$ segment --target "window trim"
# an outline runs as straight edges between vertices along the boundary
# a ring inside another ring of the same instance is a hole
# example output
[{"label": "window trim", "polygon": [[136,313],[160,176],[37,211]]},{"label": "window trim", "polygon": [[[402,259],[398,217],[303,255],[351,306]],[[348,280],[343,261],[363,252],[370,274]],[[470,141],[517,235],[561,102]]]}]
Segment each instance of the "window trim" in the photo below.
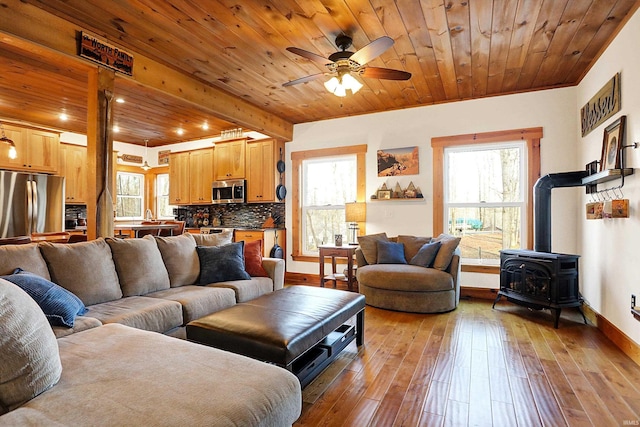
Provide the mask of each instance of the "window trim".
[{"label": "window trim", "polygon": [[139,217],[128,216],[124,217],[120,217],[116,216],[114,219],[117,221],[134,220],[139,220],[144,219],[144,213],[146,209],[147,185],[147,177],[145,173],[136,171],[124,170],[116,170],[115,184],[116,183],[115,199],[116,205],[118,197],[132,197],[130,196],[122,196],[118,195],[117,190],[117,180],[118,174],[135,175],[142,177],[141,188],[142,193],[141,196],[135,196],[141,200],[141,205],[142,209],[141,214]]},{"label": "window trim", "polygon": [[[525,248],[532,249],[534,240],[533,231],[533,186],[541,174],[540,167],[540,141],[543,136],[543,127],[536,127],[490,132],[431,138],[433,165],[433,235],[436,236],[444,232],[444,148],[456,146],[505,142],[521,140],[525,141],[528,163],[527,179],[526,220],[527,239]],[[499,273],[499,267],[467,265],[463,263],[462,271],[469,272],[492,273]]]},{"label": "window trim", "polygon": [[[292,165],[292,187],[291,191],[292,207],[292,259],[296,261],[318,262],[318,256],[313,256],[303,255],[301,250],[302,246],[301,190],[302,176],[302,161],[322,157],[334,157],[344,155],[355,154],[357,167],[356,180],[357,178],[356,201],[361,202],[365,202],[366,187],[366,160],[367,144],[350,146],[321,149],[300,151],[291,153]],[[360,228],[361,235],[366,233],[365,224],[362,224]]]}]

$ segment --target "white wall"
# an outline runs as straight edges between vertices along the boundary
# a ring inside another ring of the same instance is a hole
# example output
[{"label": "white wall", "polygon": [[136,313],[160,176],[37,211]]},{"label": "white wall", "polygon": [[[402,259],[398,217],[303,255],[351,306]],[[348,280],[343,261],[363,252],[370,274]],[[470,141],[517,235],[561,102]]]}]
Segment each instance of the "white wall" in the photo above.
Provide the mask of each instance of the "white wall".
[{"label": "white wall", "polygon": [[[585,164],[576,155],[578,141],[575,88],[560,89],[458,102],[331,120],[295,125],[293,141],[286,144],[286,159],[290,169],[292,152],[331,147],[367,144],[366,168],[367,208],[367,233],[385,232],[390,236],[401,234],[432,236],[432,161],[431,138],[435,137],[532,127],[543,127],[544,136],[541,143],[541,160],[542,174],[583,169]],[[582,189],[557,189],[552,201],[554,213],[552,247],[554,251],[576,253],[577,222],[575,218],[583,212],[578,207]],[[389,179],[377,177],[376,150],[384,148],[419,146],[420,174]],[[411,181],[422,189],[425,199],[421,202],[410,201],[372,202],[367,199],[384,183],[395,185],[398,180],[403,188]],[[473,274],[462,274],[462,286],[498,288],[498,275]],[[318,264],[292,261],[289,255],[287,262],[287,271],[314,274],[318,273]],[[287,197],[286,209],[287,227],[291,231],[291,198]],[[343,102],[358,102],[358,95],[346,98]],[[287,247],[292,248],[291,233],[287,233]],[[291,189],[291,173],[287,177],[287,187]]]},{"label": "white wall", "polygon": [[[581,292],[591,306],[636,342],[640,343],[640,325],[629,311],[631,294],[638,295],[640,305],[640,281],[636,264],[640,250],[640,175],[636,169],[636,174],[626,178],[623,189],[624,197],[629,199],[630,219],[586,220],[584,213],[578,214],[578,252],[581,256]],[[636,12],[576,89],[578,109],[584,105],[616,72],[621,72],[621,100],[622,110],[579,141],[578,152],[581,165],[600,158],[604,128],[622,115],[627,115],[626,138],[627,145],[640,140],[640,81],[637,76],[640,69],[640,55],[637,50],[640,37],[640,12]],[[640,150],[626,149],[627,167],[640,168]],[[579,209],[583,209],[588,200],[587,196],[582,196]],[[598,188],[606,188],[620,183],[614,182]],[[576,123],[575,133],[580,135],[579,123]]]}]

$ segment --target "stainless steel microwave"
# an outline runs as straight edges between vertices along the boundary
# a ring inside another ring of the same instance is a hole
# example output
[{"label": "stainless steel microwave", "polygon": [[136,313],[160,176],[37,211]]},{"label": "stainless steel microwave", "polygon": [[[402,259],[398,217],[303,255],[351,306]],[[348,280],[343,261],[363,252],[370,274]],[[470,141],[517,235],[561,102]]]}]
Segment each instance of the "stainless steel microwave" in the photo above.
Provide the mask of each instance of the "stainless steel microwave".
[{"label": "stainless steel microwave", "polygon": [[246,188],[246,180],[227,180],[225,181],[214,181],[212,185],[212,203],[216,204],[235,203],[244,203],[246,200],[246,196],[245,192]]}]

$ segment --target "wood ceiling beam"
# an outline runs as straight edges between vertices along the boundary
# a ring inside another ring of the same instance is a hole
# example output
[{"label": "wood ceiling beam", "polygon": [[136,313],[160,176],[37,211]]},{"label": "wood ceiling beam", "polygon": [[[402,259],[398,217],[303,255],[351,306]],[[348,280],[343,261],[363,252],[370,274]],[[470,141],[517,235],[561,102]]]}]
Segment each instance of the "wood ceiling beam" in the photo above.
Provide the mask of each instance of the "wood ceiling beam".
[{"label": "wood ceiling beam", "polygon": [[[150,59],[143,54],[126,49],[134,56],[134,80],[142,85],[161,91],[166,94],[191,103],[207,110],[214,116],[250,130],[254,130],[283,141],[291,141],[293,134],[293,124],[246,101]],[[3,4],[2,13],[0,17],[0,41],[17,46],[21,45],[32,51],[44,47],[63,54],[75,61],[86,62],[77,56],[77,34],[84,29],[19,0],[5,0]],[[118,45],[102,35],[96,34],[110,43]]]}]

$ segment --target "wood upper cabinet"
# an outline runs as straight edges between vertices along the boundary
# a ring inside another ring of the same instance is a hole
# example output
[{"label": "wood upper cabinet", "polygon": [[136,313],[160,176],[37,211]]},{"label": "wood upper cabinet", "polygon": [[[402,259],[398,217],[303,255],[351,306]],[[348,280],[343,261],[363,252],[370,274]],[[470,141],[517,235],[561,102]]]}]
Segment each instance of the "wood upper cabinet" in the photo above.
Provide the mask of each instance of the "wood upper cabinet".
[{"label": "wood upper cabinet", "polygon": [[8,152],[8,147],[5,143],[0,146],[0,167],[7,169],[49,173],[57,173],[59,160],[59,134],[54,132],[20,127],[11,125],[3,125],[6,136],[12,140],[16,146],[17,155],[17,159],[9,159]]},{"label": "wood upper cabinet", "polygon": [[216,142],[215,151],[215,166],[214,168],[216,180],[242,179],[245,178],[245,160],[246,138],[220,142]]},{"label": "wood upper cabinet", "polygon": [[247,143],[247,155],[246,159],[247,171],[247,202],[272,202],[276,201],[275,189],[279,183],[279,174],[277,170],[277,163],[280,158],[280,152],[283,148],[283,144],[279,144],[273,139],[265,139]]},{"label": "wood upper cabinet", "polygon": [[190,204],[211,204],[212,200],[212,184],[214,176],[214,148],[197,150],[189,152],[190,198]]},{"label": "wood upper cabinet", "polygon": [[190,152],[180,152],[178,153],[171,153],[169,157],[169,203],[173,205],[184,205],[190,203],[190,172]]},{"label": "wood upper cabinet", "polygon": [[68,204],[87,204],[87,187],[88,183],[87,166],[87,148],[83,146],[68,144],[60,144],[60,149],[59,174],[65,177],[65,202]]}]

